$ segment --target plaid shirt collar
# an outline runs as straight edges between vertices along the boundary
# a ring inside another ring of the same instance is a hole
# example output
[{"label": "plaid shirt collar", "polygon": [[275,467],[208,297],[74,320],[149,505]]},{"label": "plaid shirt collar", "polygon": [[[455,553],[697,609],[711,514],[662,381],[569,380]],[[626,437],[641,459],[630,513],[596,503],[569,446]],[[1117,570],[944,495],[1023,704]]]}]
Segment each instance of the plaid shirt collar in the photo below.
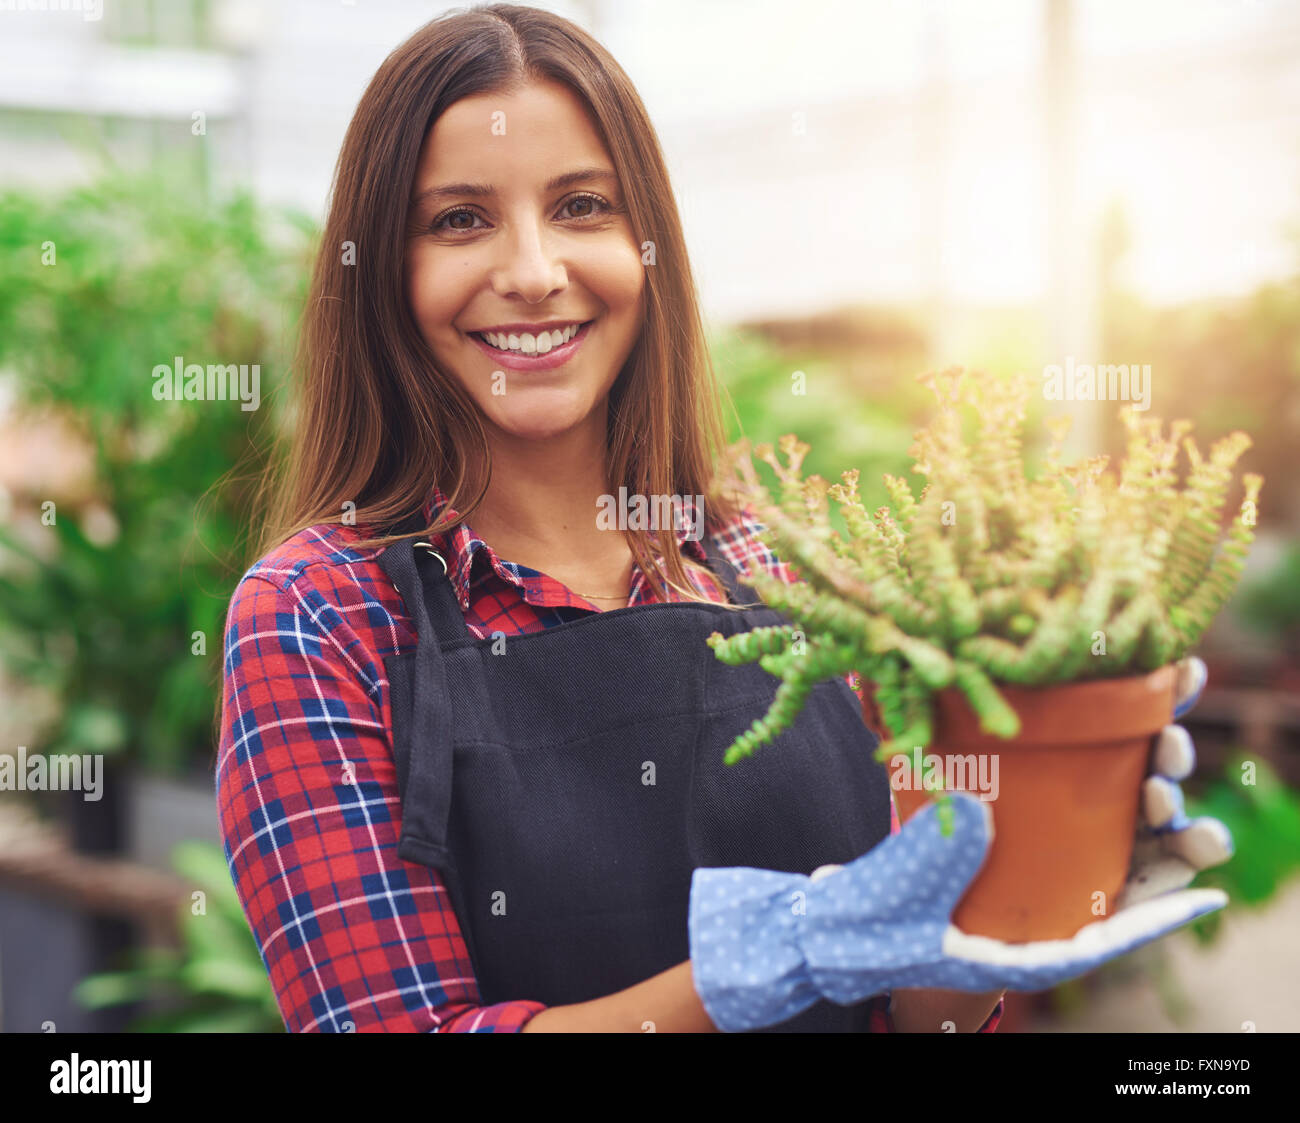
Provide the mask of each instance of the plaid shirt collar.
[{"label": "plaid shirt collar", "polygon": [[[463,611],[469,610],[469,592],[475,566],[481,555],[493,571],[504,580],[519,587],[525,600],[538,606],[555,607],[568,605],[590,607],[588,602],[572,593],[559,583],[530,568],[502,561],[489,545],[475,535],[467,523],[462,522],[450,531],[434,537],[433,545],[446,561],[447,573]],[[675,527],[678,547],[687,555],[707,566],[707,554],[701,542],[688,538],[688,525],[697,525],[694,497],[683,496],[683,525]],[[425,505],[422,512],[429,523],[447,504],[447,495],[435,484],[432,497]],[[642,602],[652,594],[643,575],[637,568],[633,574],[630,605]],[[446,507],[452,517],[459,517],[455,509]],[[656,549],[654,556],[659,559],[662,555]]]}]

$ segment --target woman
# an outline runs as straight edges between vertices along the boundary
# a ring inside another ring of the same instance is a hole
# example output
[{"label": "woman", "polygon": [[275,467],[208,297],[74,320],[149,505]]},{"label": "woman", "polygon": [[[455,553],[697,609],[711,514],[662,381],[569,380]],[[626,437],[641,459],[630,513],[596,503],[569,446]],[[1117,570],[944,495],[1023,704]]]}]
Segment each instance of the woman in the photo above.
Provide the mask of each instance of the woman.
[{"label": "woman", "polygon": [[[779,620],[738,579],[752,564],[794,579],[757,540],[758,525],[714,483],[724,433],[678,216],[655,134],[631,83],[609,54],[574,24],[536,9],[494,4],[434,20],[389,56],[364,94],[345,140],[302,332],[298,431],[259,560],[242,579],[229,608],[217,797],[230,868],[289,1030],[782,1030],[993,1029],[1000,1013],[1001,978],[941,990],[901,975],[890,1017],[888,985],[837,1000],[784,978],[750,988],[726,980],[695,928],[705,906],[692,896],[693,873],[705,868],[791,876],[855,861],[895,831],[886,776],[847,684],[822,683],[778,751],[727,770],[721,750],[768,705],[774,681],[757,667],[722,667],[703,640]],[[672,517],[612,527],[592,514],[625,493]]]}]

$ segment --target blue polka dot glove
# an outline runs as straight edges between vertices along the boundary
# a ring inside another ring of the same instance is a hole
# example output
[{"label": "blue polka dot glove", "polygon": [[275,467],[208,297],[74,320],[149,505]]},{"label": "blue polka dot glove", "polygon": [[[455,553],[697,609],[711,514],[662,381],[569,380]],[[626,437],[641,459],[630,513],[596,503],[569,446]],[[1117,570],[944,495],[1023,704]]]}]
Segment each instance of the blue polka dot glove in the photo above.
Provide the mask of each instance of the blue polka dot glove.
[{"label": "blue polka dot glove", "polygon": [[[1140,823],[1128,882],[1117,901],[1117,910],[1188,885],[1198,871],[1224,863],[1233,855],[1231,832],[1220,820],[1208,816],[1189,821],[1184,811],[1182,791],[1177,782],[1191,774],[1197,761],[1190,734],[1181,725],[1171,724],[1162,731],[1152,757],[1151,772],[1143,785]],[[1206,685],[1207,669],[1201,658],[1191,657],[1179,663],[1174,718],[1181,718],[1197,703]]]},{"label": "blue polka dot glove", "polygon": [[[688,924],[694,984],[710,1019],[725,1033],[781,1024],[824,997],[845,1006],[896,988],[938,988],[974,992],[1041,990],[1080,975],[1226,905],[1227,895],[1216,889],[1185,889],[1197,870],[1226,861],[1233,849],[1227,828],[1215,819],[1186,820],[1177,781],[1190,773],[1196,760],[1189,735],[1178,725],[1162,730],[1143,791],[1142,811],[1132,870],[1113,914],[1086,926],[1070,939],[1013,944],[961,932],[949,921],[954,908],[983,864],[992,838],[992,813],[985,803],[965,793],[953,792],[952,831],[944,837],[934,803],[927,805],[896,833],[846,866],[825,866],[809,875],[740,867],[695,870],[692,880]],[[1183,716],[1199,697],[1205,681],[1205,665],[1195,657],[1181,663],[1175,717]]]}]

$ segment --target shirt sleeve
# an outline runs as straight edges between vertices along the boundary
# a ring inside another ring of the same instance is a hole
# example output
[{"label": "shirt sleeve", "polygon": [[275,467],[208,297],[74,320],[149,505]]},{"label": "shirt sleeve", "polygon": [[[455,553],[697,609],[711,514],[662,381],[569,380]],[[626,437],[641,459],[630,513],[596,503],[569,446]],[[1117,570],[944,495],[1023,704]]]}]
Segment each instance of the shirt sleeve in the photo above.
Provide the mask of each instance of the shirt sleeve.
[{"label": "shirt sleeve", "polygon": [[244,576],[231,602],[225,633],[223,699],[216,782],[219,825],[230,873],[262,958],[285,1026],[290,1032],[518,1032],[545,1004],[523,1000],[483,1006],[457,916],[436,870],[399,858],[400,800],[381,696],[382,676],[334,603],[300,577],[286,588],[254,573]]}]

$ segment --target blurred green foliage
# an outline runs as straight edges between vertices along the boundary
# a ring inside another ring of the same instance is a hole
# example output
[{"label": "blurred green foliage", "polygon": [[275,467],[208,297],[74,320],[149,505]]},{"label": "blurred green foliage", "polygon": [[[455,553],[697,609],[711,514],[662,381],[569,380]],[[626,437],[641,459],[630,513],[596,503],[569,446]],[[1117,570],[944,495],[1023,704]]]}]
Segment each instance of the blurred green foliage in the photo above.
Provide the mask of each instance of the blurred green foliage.
[{"label": "blurred green foliage", "polygon": [[[1223,821],[1234,839],[1234,855],[1227,863],[1199,873],[1193,886],[1224,889],[1230,898],[1229,908],[1260,905],[1272,898],[1283,885],[1300,873],[1300,795],[1287,786],[1266,762],[1239,750],[1226,761],[1222,776],[1209,787],[1202,798],[1186,797],[1186,811],[1190,817],[1211,816]],[[1201,943],[1210,943],[1219,933],[1223,915],[1222,910],[1199,919],[1189,927]]]},{"label": "blurred green foliage", "polygon": [[[881,479],[884,474],[909,474],[912,461],[908,451],[932,398],[914,377],[925,369],[922,349],[907,351],[901,359],[889,351],[871,354],[865,346],[855,354],[850,348],[828,349],[778,344],[756,329],[717,330],[709,341],[715,366],[734,403],[736,415],[728,418],[728,437],[732,442],[746,436],[752,444],[775,443],[781,435],[792,432],[811,445],[804,471],[819,474],[835,484],[845,469],[860,469],[860,491],[869,508],[889,502]],[[854,365],[863,361],[863,350],[870,356],[868,370],[858,371]],[[836,507],[831,517],[840,518]]]},{"label": "blurred green foliage", "polygon": [[[264,213],[244,194],[216,204],[169,186],[169,177],[154,168],[147,175],[110,173],[92,185],[58,194],[12,190],[0,195],[0,369],[13,384],[19,416],[58,419],[93,455],[93,482],[82,493],[13,495],[7,525],[0,527],[0,656],[21,679],[53,693],[55,719],[39,743],[44,751],[118,754],[161,771],[179,772],[210,758],[225,608],[244,561],[253,479],[264,465],[276,407],[274,391],[287,369],[296,316],[305,292],[313,225],[300,215]],[[186,363],[259,364],[261,408],[245,412],[238,401],[157,401],[151,371],[178,355]],[[93,506],[110,512],[97,523],[86,516]],[[45,503],[53,503],[51,526],[40,518]],[[227,487],[214,486],[236,467]]]},{"label": "blurred green foliage", "polygon": [[285,1032],[266,968],[239,902],[221,848],[207,841],[189,840],[174,848],[172,858],[175,869],[203,892],[202,907],[190,902],[179,915],[183,949],[146,949],[134,953],[132,965],[123,970],[97,973],[82,980],[73,990],[74,999],[90,1010],[140,1001],[155,1004],[155,1009],[132,1020],[129,1032]]},{"label": "blurred green foliage", "polygon": [[1240,599],[1242,620],[1260,632],[1283,637],[1290,658],[1300,658],[1300,545],[1292,543],[1272,571],[1243,589]]}]

